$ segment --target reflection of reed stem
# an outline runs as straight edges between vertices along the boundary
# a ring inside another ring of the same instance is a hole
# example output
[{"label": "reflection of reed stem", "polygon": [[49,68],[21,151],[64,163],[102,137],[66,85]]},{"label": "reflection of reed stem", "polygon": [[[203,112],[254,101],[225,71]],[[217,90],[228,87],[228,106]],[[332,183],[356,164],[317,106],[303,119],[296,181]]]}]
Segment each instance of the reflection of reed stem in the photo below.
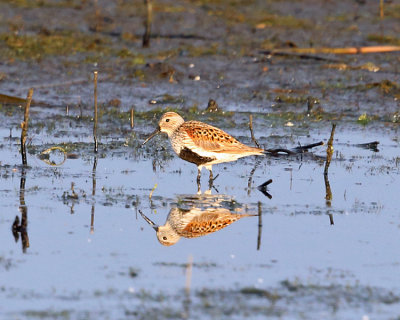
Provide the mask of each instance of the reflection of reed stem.
[{"label": "reflection of reed stem", "polygon": [[248,195],[252,194],[251,193],[251,190],[253,178],[255,172],[257,168],[260,163],[260,161],[256,161],[254,166],[250,173],[248,181]]},{"label": "reflection of reed stem", "polygon": [[25,254],[27,248],[30,246],[29,239],[27,231],[28,217],[27,219],[27,207],[25,201],[25,191],[26,173],[23,168],[21,174],[20,187],[20,193],[19,195],[20,205],[19,209],[21,213],[21,221],[20,225],[18,215],[15,219],[14,223],[12,227],[13,234],[16,240],[18,240],[18,231],[21,235],[22,249]]},{"label": "reflection of reed stem", "polygon": [[332,194],[329,181],[328,174],[324,174],[325,187],[326,191],[326,195],[325,197],[327,206],[329,207],[331,206]]},{"label": "reflection of reed stem", "polygon": [[151,32],[152,16],[152,1],[150,0],[144,0],[144,2],[146,6],[146,12],[145,31],[143,37],[142,47],[143,46],[145,48],[149,47],[150,43]]},{"label": "reflection of reed stem", "polygon": [[97,153],[98,151],[97,129],[98,116],[97,97],[97,82],[98,72],[96,71],[94,71],[94,124],[93,128],[94,144],[94,152]]},{"label": "reflection of reed stem", "polygon": [[22,162],[23,166],[27,166],[26,149],[27,129],[28,129],[29,113],[30,105],[32,100],[33,92],[33,88],[29,89],[26,101],[24,116],[24,120],[21,124],[22,131],[21,134],[21,148]]},{"label": "reflection of reed stem", "polygon": [[334,225],[334,222],[332,213],[330,213],[328,214],[330,221],[330,225]]},{"label": "reflection of reed stem", "polygon": [[251,137],[253,141],[258,148],[261,148],[260,144],[259,144],[254,135],[253,128],[252,116],[250,113],[249,118],[249,127],[251,135]]},{"label": "reflection of reed stem", "polygon": [[151,191],[149,195],[149,199],[151,200],[153,193],[157,187],[159,185],[156,183]]},{"label": "reflection of reed stem", "polygon": [[30,247],[29,237],[27,231],[28,218],[27,217],[27,209],[26,205],[23,207],[21,207],[21,235],[22,249],[25,254],[26,250],[26,249]]},{"label": "reflection of reed stem", "polygon": [[257,250],[260,250],[261,244],[262,226],[262,211],[261,202],[258,202],[258,229],[257,246]]},{"label": "reflection of reed stem", "polygon": [[90,230],[90,234],[94,234],[94,216],[95,208],[94,204],[92,204],[91,211],[91,219]]},{"label": "reflection of reed stem", "polygon": [[188,261],[186,269],[186,276],[185,291],[187,296],[191,295],[190,294],[191,284],[192,272],[193,260],[193,256],[191,255],[189,255]]},{"label": "reflection of reed stem", "polygon": [[96,193],[96,178],[97,160],[97,156],[95,156],[94,159],[93,167],[92,172],[92,193],[93,199],[92,199],[91,216],[90,233],[93,234],[94,232],[94,223],[95,205],[95,201],[94,197]]},{"label": "reflection of reed stem", "polygon": [[190,306],[191,302],[190,295],[191,285],[192,271],[193,263],[193,259],[192,255],[189,255],[188,260],[188,262],[186,266],[186,273],[185,294],[185,298],[183,301],[183,308],[184,312],[182,314],[182,319],[190,319]]},{"label": "reflection of reed stem", "polygon": [[[325,164],[324,173],[324,178],[326,193],[325,197],[326,201],[327,208],[331,207],[332,195],[332,193],[330,185],[328,176],[328,172],[333,153],[334,149],[333,148],[333,142],[336,125],[337,124],[333,123],[332,126],[330,138],[329,138],[327,146],[327,156]],[[330,224],[334,226],[333,214],[328,211],[328,215],[330,220]]]}]

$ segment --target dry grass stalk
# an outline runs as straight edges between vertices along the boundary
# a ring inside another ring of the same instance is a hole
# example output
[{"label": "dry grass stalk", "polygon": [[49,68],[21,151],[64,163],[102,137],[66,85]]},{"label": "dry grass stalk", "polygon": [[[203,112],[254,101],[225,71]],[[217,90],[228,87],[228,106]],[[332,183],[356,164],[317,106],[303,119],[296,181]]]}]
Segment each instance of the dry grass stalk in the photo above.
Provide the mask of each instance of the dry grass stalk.
[{"label": "dry grass stalk", "polygon": [[378,53],[400,51],[400,46],[369,46],[365,47],[356,47],[334,48],[325,47],[315,48],[290,48],[276,49],[271,51],[271,54],[288,54],[292,53],[303,54],[355,54]]},{"label": "dry grass stalk", "polygon": [[33,92],[33,88],[29,89],[26,101],[24,116],[24,120],[21,124],[22,131],[21,134],[21,148],[22,162],[23,166],[27,166],[26,149],[27,129],[28,129],[29,113],[30,105],[32,100]]},{"label": "dry grass stalk", "polygon": [[134,127],[134,107],[131,107],[130,114],[130,124],[132,130]]},{"label": "dry grass stalk", "polygon": [[259,144],[254,135],[253,128],[252,120],[252,116],[250,113],[249,118],[249,127],[251,135],[251,137],[253,141],[258,148],[261,148],[260,144]]},{"label": "dry grass stalk", "polygon": [[333,141],[336,125],[337,124],[333,123],[332,126],[331,134],[327,145],[327,156],[325,164],[324,173],[324,175],[327,175],[328,173],[329,166],[332,158],[333,152]]},{"label": "dry grass stalk", "polygon": [[144,2],[146,6],[146,12],[145,31],[143,37],[142,47],[146,48],[150,46],[151,29],[152,19],[152,0],[144,0]]}]

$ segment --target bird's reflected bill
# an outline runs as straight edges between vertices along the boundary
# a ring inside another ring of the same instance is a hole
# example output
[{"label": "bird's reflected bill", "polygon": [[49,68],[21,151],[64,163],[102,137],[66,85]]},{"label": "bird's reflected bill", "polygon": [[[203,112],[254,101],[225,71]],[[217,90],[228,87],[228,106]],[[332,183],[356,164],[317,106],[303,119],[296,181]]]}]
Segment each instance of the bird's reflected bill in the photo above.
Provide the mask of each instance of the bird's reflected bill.
[{"label": "bird's reflected bill", "polygon": [[158,226],[146,216],[143,214],[141,210],[139,210],[139,212],[144,219],[145,220],[152,226],[155,231],[159,230],[158,229]]}]

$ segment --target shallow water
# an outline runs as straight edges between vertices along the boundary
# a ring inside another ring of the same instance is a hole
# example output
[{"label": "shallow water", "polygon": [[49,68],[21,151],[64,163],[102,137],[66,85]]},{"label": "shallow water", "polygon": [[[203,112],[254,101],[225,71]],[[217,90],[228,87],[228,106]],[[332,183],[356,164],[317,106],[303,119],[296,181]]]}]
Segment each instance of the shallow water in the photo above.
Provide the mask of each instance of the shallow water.
[{"label": "shallow water", "polygon": [[[234,163],[215,166],[214,174],[219,174],[211,193],[207,195],[207,172],[202,172],[203,195],[197,195],[196,167],[173,156],[153,167],[153,156],[151,152],[139,157],[132,148],[120,146],[113,152],[102,152],[93,177],[93,157],[69,159],[60,167],[50,167],[34,156],[29,157],[30,168],[26,170],[25,201],[27,210],[29,246],[23,254],[20,239],[16,243],[10,229],[15,217],[19,216],[21,167],[10,165],[19,161],[18,147],[14,141],[2,148],[1,204],[3,213],[0,221],[2,249],[1,254],[4,279],[1,293],[3,316],[9,318],[53,317],[92,318],[123,318],[138,312],[144,304],[150,313],[158,310],[165,318],[184,317],[181,305],[185,300],[185,270],[189,257],[193,257],[189,311],[193,317],[212,317],[223,307],[214,301],[216,296],[231,297],[223,305],[244,304],[247,313],[294,317],[300,312],[311,319],[325,316],[341,318],[366,315],[379,318],[399,312],[398,299],[399,236],[397,219],[399,212],[396,202],[399,179],[397,128],[376,124],[373,131],[359,126],[337,128],[334,145],[336,153],[329,170],[329,180],[333,197],[331,206],[326,205],[323,161],[305,158],[264,157],[242,159]],[[163,225],[171,208],[178,207],[189,209],[194,206],[215,206],[257,215],[259,202],[261,206],[261,241],[259,251],[257,245],[259,217],[245,217],[217,232],[194,239],[182,238],[175,246],[165,247],[158,242],[154,231],[138,213],[139,208],[156,224]],[[362,149],[353,145],[371,140],[371,131],[379,142],[379,152]],[[309,131],[313,141],[324,140],[329,136],[329,126]],[[274,181],[268,187],[270,200],[255,187],[269,179]],[[159,137],[147,147],[152,148],[167,141],[165,137]],[[324,155],[326,147],[319,147],[314,154]],[[72,199],[71,182],[78,199]],[[204,311],[204,302],[214,311]],[[310,304],[310,310],[299,306],[304,303]],[[321,294],[327,295],[329,299],[316,299]],[[45,145],[46,135],[38,137]],[[351,300],[344,299],[343,294],[350,294]],[[254,301],[254,306],[247,299],[248,294]],[[95,180],[95,196],[91,193]],[[283,302],[288,299],[294,300],[287,305]],[[266,291],[275,297],[267,298]],[[333,226],[328,214],[332,214]]]}]

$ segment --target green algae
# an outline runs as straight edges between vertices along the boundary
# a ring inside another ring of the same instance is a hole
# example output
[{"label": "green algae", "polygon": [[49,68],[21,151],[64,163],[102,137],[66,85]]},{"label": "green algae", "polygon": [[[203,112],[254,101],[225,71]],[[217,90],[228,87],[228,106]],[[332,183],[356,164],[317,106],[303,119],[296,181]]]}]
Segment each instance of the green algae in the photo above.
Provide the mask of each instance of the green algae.
[{"label": "green algae", "polygon": [[39,311],[33,310],[28,310],[24,312],[25,316],[31,319],[35,318],[40,319],[64,319],[66,320],[71,319],[72,311],[70,310],[62,310],[58,311],[48,310],[37,310]]},{"label": "green algae", "polygon": [[368,41],[372,41],[380,44],[395,45],[400,46],[400,38],[392,36],[375,34],[370,34],[366,37]]},{"label": "green algae", "polygon": [[83,3],[86,1],[68,0],[60,0],[56,1],[52,0],[6,0],[8,1],[1,0],[0,2],[10,4],[14,6],[23,8],[27,9],[40,8],[69,8],[80,9],[82,6],[82,1]]},{"label": "green algae", "polygon": [[377,88],[379,89],[381,93],[394,95],[395,97],[400,98],[400,85],[396,82],[389,80],[386,79],[379,82],[377,82],[369,83],[365,85],[365,89],[370,89]]},{"label": "green algae", "polygon": [[135,52],[133,52],[127,48],[122,48],[115,53],[116,56],[128,62],[130,66],[144,65],[146,62],[146,60],[143,54]]},{"label": "green algae", "polygon": [[6,33],[0,34],[0,44],[3,43],[3,47],[0,51],[1,54],[9,59],[15,58],[23,60],[38,60],[46,56],[52,55],[61,56],[73,55],[78,53],[91,52],[101,52],[104,54],[109,54],[110,52],[107,46],[107,40],[99,37],[76,32],[58,32],[50,33],[44,32],[36,35],[20,34],[14,34]]},{"label": "green algae", "polygon": [[370,116],[369,116],[365,113],[361,115],[360,116],[357,121],[357,123],[358,123],[365,126],[366,125],[372,121],[374,119]]},{"label": "green algae", "polygon": [[280,103],[297,104],[306,103],[308,99],[308,96],[302,96],[284,95],[277,95],[274,100],[276,102]]},{"label": "green algae", "polygon": [[257,18],[253,23],[253,27],[259,27],[266,28],[273,27],[291,29],[309,29],[313,26],[312,22],[305,19],[301,19],[291,15],[266,14],[266,15]]},{"label": "green algae", "polygon": [[396,19],[400,19],[400,4],[399,4],[394,1],[391,3],[385,4],[384,11],[384,16],[387,17]]}]

